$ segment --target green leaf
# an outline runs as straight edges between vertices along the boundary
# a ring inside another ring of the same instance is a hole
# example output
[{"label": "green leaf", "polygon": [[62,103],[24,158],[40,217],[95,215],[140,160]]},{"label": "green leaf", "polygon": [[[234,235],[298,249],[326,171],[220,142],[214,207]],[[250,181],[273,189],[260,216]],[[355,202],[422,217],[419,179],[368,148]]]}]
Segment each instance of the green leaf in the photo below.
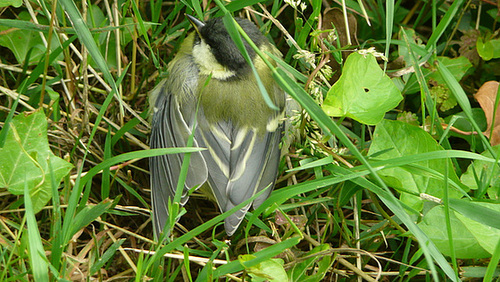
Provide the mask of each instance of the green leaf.
[{"label": "green leaf", "polygon": [[253,278],[252,281],[272,281],[287,281],[287,275],[283,266],[285,262],[281,259],[276,259],[272,258],[261,262],[255,265],[248,267],[245,266],[244,262],[250,261],[257,258],[256,256],[252,255],[241,255],[237,258],[242,264],[245,268],[249,275]]},{"label": "green leaf", "polygon": [[[330,245],[324,244],[316,247],[305,255],[307,259],[301,262],[296,264],[290,269],[289,274],[289,281],[306,282],[311,281],[322,281],[328,270],[334,261],[334,256],[326,255],[315,255],[321,252],[330,250]],[[307,275],[309,273],[313,273],[315,274]]]},{"label": "green leaf", "polygon": [[495,6],[494,8],[487,10],[487,14],[489,15],[498,22],[499,20],[500,22],[500,15],[498,14],[498,10]]},{"label": "green leaf", "polygon": [[457,105],[457,102],[454,96],[449,94],[451,94],[448,88],[440,84],[430,88],[430,92],[433,98],[434,97],[435,97],[435,101],[439,106],[439,110],[444,112],[453,108]]},{"label": "green leaf", "polygon": [[[476,160],[470,164],[466,171],[461,177],[461,181],[472,189],[477,189],[486,190],[490,199],[498,200],[500,197],[500,167],[496,164],[488,162],[481,160]],[[484,151],[481,155],[486,157],[490,157],[490,159],[492,155],[489,151]],[[500,153],[500,145],[492,147],[496,152]]]},{"label": "green leaf", "polygon": [[[284,251],[285,249],[290,248],[298,244],[301,240],[299,236],[295,236],[297,237],[292,237],[281,242],[273,245],[258,252],[254,253],[254,258],[249,260],[245,260],[233,261],[225,265],[223,265],[214,270],[213,277],[219,277],[228,273],[232,273],[240,271],[245,268],[247,269],[268,260]],[[280,281],[287,281],[286,275],[284,280]]]},{"label": "green leaf", "polygon": [[[0,45],[5,47],[12,51],[17,61],[21,64],[25,64],[26,58],[29,52],[29,63],[32,64],[39,62],[45,54],[46,48],[40,37],[40,33],[31,30],[23,29],[22,21],[29,21],[31,18],[27,11],[21,11],[18,16],[20,26],[14,29],[4,26],[0,26]],[[54,48],[60,45],[57,40],[53,37],[51,46]],[[39,20],[42,25],[47,21],[40,17]]]},{"label": "green leaf", "polygon": [[[461,276],[465,278],[483,278],[485,277],[487,268],[482,266],[462,266],[461,269]],[[496,268],[494,275],[496,277],[500,276],[500,268]],[[485,281],[493,281],[491,280],[482,280]]]},{"label": "green leaf", "polygon": [[[53,173],[57,184],[59,184],[64,176],[67,175],[73,166],[69,163],[53,154],[49,148],[47,133],[47,121],[42,111],[38,111],[30,115],[20,114],[12,120],[5,142],[4,147],[0,149],[0,187],[7,188],[10,193],[21,196],[24,192],[24,184],[28,185],[33,204],[33,208],[36,213],[42,209],[51,197],[51,173]],[[52,166],[52,171],[49,169],[48,162],[49,158]]]},{"label": "green leaf", "polygon": [[[417,47],[425,48],[425,45],[422,44],[422,41],[418,36],[413,29],[409,28],[403,28],[405,29],[400,29],[399,34],[399,38],[403,39],[404,37],[403,32],[405,33],[409,41],[409,42],[414,45],[411,47],[419,46]],[[407,44],[401,44],[399,45],[398,46],[398,52],[400,56],[402,56],[405,63],[405,66],[410,66],[411,64],[411,59]]]},{"label": "green leaf", "polygon": [[[490,255],[481,245],[477,239],[472,232],[464,222],[458,218],[456,212],[451,212],[450,217],[452,232],[454,243],[454,251],[457,258],[467,259],[468,258],[488,258]],[[448,235],[445,226],[446,226],[444,208],[443,206],[436,206],[429,211],[418,225],[429,237],[443,254],[447,255],[451,255],[450,246],[448,242]]]},{"label": "green leaf", "polygon": [[[490,257],[499,241],[500,236],[500,232],[498,220],[491,220],[499,218],[500,208],[500,204],[495,203],[477,202],[473,202],[461,199],[450,199],[450,206],[454,210],[450,215],[452,234],[456,256],[463,259],[482,258]],[[429,211],[419,225],[422,229],[445,255],[450,255],[448,236],[443,226],[445,226],[445,218],[443,206],[438,206]]]},{"label": "green leaf", "polygon": [[[496,220],[500,218],[500,203],[493,203],[472,201],[468,199],[450,199],[450,206],[461,215],[465,216],[470,220],[483,224],[488,227],[500,232],[500,220]],[[496,240],[494,245],[487,247],[492,247],[488,250],[492,250],[496,245]],[[500,235],[496,237],[500,239]]]},{"label": "green leaf", "polygon": [[[451,91],[455,97],[458,103],[466,115],[476,131],[479,132],[481,131],[480,127],[474,119],[472,112],[472,108],[469,99],[464,90],[445,65],[439,62],[438,61],[437,67],[442,76],[445,81],[447,86]],[[483,134],[477,134],[480,138],[482,143],[491,154],[496,159],[496,154],[493,150],[489,142]]]},{"label": "green leaf", "polygon": [[106,198],[105,200],[93,206],[87,206],[83,209],[77,214],[72,222],[72,227],[70,233],[66,234],[66,241],[80,230],[94,221],[100,216],[111,208],[117,201],[113,202]]},{"label": "green leaf", "polygon": [[497,58],[500,58],[500,39],[487,40],[485,41],[480,36],[477,40],[476,45],[477,50],[482,59],[486,61]]},{"label": "green leaf", "polygon": [[96,262],[91,266],[90,270],[90,274],[93,275],[94,274],[110,260],[114,255],[118,249],[123,243],[125,240],[124,238],[114,242]]},{"label": "green leaf", "polygon": [[24,233],[24,236],[28,235],[28,254],[33,273],[33,277],[35,281],[49,281],[48,269],[49,269],[47,257],[46,257],[36,219],[33,205],[31,199],[29,190],[28,185],[24,185],[25,206],[26,210],[27,232]]},{"label": "green leaf", "polygon": [[0,7],[15,6],[13,7],[19,8],[22,4],[22,0],[0,0]]},{"label": "green leaf", "polygon": [[[440,107],[440,111],[446,111],[453,108],[457,105],[457,101],[455,97],[446,85],[446,82],[439,71],[437,71],[433,68],[429,69],[423,69],[424,74],[431,73],[427,76],[427,80],[431,86],[430,90],[433,97],[435,97],[436,102]],[[471,62],[465,57],[461,56],[461,57],[451,59],[447,57],[437,57],[439,63],[445,65],[449,69],[453,76],[457,81],[461,80],[465,74],[472,66]]]},{"label": "green leaf", "polygon": [[[448,69],[452,74],[454,78],[459,82],[465,74],[472,66],[471,62],[465,57],[461,56],[456,58],[442,57],[437,58],[440,63],[448,68]],[[429,77],[435,80],[440,84],[446,85],[446,82],[440,73],[441,72],[433,72]]]},{"label": "green leaf", "polygon": [[[115,94],[119,93],[117,85],[115,80],[103,56],[93,38],[91,33],[76,5],[73,1],[67,0],[62,0],[58,2],[62,7],[69,18],[76,32],[81,43],[87,48],[90,55],[95,61],[99,68],[103,72],[103,76],[110,85],[112,90],[111,92]],[[120,107],[123,107],[123,101],[118,98],[120,103]],[[101,117],[99,116],[96,121],[97,125],[100,121]],[[95,130],[94,129],[89,142],[92,140]],[[103,105],[103,108],[107,108],[106,101]]]},{"label": "green leaf", "polygon": [[[121,21],[121,27],[122,25],[121,31],[120,44],[123,48],[124,47],[130,42],[133,40],[134,33],[135,23],[134,19],[131,17],[123,17]],[[143,31],[147,34],[153,25],[153,23],[149,22],[145,22],[143,23],[145,31]]]},{"label": "green leaf", "polygon": [[396,107],[403,98],[400,91],[387,75],[381,69],[373,55],[362,55],[358,53],[352,53],[347,59],[341,77],[329,91],[323,105],[323,109],[328,115],[338,117],[350,117],[362,123],[372,125],[376,124],[382,120],[386,112]]},{"label": "green leaf", "polygon": [[[375,158],[378,160],[386,160],[401,157],[411,158],[413,155],[430,152],[436,152],[444,150],[427,132],[418,127],[402,122],[385,120],[378,124],[375,130],[372,144],[369,151],[369,156],[379,152],[386,151]],[[422,169],[417,171],[415,166],[409,168],[403,167],[385,168],[378,173],[385,181],[390,186],[401,192],[400,199],[405,203],[416,210],[421,211],[423,207],[423,202],[417,195],[421,193],[426,193],[434,196],[440,198],[444,196],[443,179],[437,179],[431,175],[426,173],[421,173]],[[424,169],[429,169],[439,173],[445,176],[445,162],[449,162],[448,178],[452,181],[459,184],[459,181],[453,169],[453,165],[449,159],[436,159],[432,160],[415,162],[414,164]],[[457,198],[463,194],[455,189],[449,189],[449,196]]]},{"label": "green leaf", "polygon": [[450,5],[446,12],[444,16],[439,19],[439,23],[432,33],[430,37],[427,42],[427,46],[426,49],[429,50],[435,46],[447,28],[454,22],[456,22],[455,16],[464,2],[464,0],[456,0]]},{"label": "green leaf", "polygon": [[[452,122],[451,126],[464,132],[469,133],[475,132],[472,124],[467,116],[464,112],[459,112],[459,113],[449,116],[444,119],[445,123],[449,124]],[[468,134],[466,135],[450,130],[449,133],[452,136],[461,138],[467,141],[471,146],[474,145],[477,151],[482,151],[484,150],[481,145],[481,141],[477,134]],[[484,112],[481,108],[472,108],[472,115],[474,120],[480,127],[484,131],[487,127],[487,123]],[[488,156],[491,157],[491,154]]]}]

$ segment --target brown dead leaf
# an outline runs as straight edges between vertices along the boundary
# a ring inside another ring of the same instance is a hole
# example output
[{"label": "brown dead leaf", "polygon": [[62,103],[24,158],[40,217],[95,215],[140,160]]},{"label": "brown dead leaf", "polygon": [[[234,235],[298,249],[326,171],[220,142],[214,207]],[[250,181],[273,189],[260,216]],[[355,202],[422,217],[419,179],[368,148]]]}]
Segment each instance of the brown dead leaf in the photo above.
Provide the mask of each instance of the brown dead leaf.
[{"label": "brown dead leaf", "polygon": [[[305,216],[301,215],[287,215],[288,218],[295,224],[300,228],[306,227],[305,226],[307,222],[307,218]],[[277,225],[287,225],[289,224],[288,220],[285,215],[280,212],[281,211],[276,211],[275,216],[275,221]]]},{"label": "brown dead leaf", "polygon": [[[322,21],[322,30],[336,28],[339,38],[341,48],[348,45],[358,45],[357,34],[357,21],[354,15],[350,13],[347,14],[347,19],[348,29],[346,26],[343,13],[341,9],[337,8],[330,8],[324,11]],[[322,34],[322,37],[327,37],[327,34]],[[351,44],[349,44],[349,36],[350,40]]]},{"label": "brown dead leaf", "polygon": [[[495,107],[494,105],[496,100],[499,86],[499,82],[495,81],[488,81],[482,85],[474,96],[479,103],[485,114],[487,122],[487,128],[485,132],[482,133],[490,139],[491,146],[494,146],[500,144],[500,110],[498,107],[498,102],[496,113],[495,112]],[[495,117],[492,115],[495,113]]]},{"label": "brown dead leaf", "polygon": [[466,57],[472,63],[476,66],[479,64],[480,58],[480,57],[477,51],[476,46],[477,39],[480,35],[480,31],[475,29],[470,29],[472,30],[464,31],[464,33],[460,38],[460,39],[457,43],[459,46],[459,51],[458,49],[460,55]]},{"label": "brown dead leaf", "polygon": [[[339,44],[341,48],[350,45],[359,45],[357,37],[357,21],[355,16],[350,13],[347,14],[347,28],[345,22],[343,13],[341,9],[337,8],[330,8],[324,11],[322,19],[322,30],[327,30],[335,28],[337,32]],[[334,72],[334,74],[330,80],[331,85],[340,78],[340,66],[334,59],[330,59],[330,62],[328,63]],[[343,60],[345,61],[347,57],[352,51],[345,50],[342,53]],[[327,32],[320,35],[322,38],[326,38],[328,36]],[[349,45],[349,37],[351,43]]]}]

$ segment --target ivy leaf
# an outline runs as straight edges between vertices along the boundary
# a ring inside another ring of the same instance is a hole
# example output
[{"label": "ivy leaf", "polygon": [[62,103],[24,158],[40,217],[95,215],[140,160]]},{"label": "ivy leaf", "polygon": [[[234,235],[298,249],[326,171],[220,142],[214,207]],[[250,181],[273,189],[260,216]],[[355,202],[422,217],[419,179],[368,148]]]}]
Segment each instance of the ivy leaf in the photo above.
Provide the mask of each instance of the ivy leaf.
[{"label": "ivy leaf", "polygon": [[[388,185],[397,190],[401,193],[400,200],[417,211],[423,211],[423,201],[417,195],[421,193],[425,193],[440,198],[444,197],[443,180],[436,176],[435,172],[444,175],[447,173],[449,180],[459,185],[460,182],[449,159],[440,159],[436,159],[412,163],[412,166],[387,168],[378,172]],[[376,160],[384,160],[401,157],[410,158],[414,155],[423,153],[436,152],[444,150],[430,134],[418,127],[403,122],[397,121],[384,120],[376,126],[372,143],[368,155],[380,154],[376,156]],[[450,198],[460,198],[463,193],[454,187],[450,187],[448,192]],[[465,190],[468,187],[460,187]],[[448,166],[448,171],[446,172],[446,166]]]},{"label": "ivy leaf", "polygon": [[288,281],[293,282],[302,282],[323,281],[325,276],[328,272],[328,270],[331,266],[335,260],[336,255],[321,255],[317,253],[319,253],[328,251],[331,247],[327,244],[323,244],[316,247],[305,255],[308,258],[298,263],[294,264],[288,273],[289,279]]},{"label": "ivy leaf", "polygon": [[[246,270],[251,278],[252,276],[252,281],[272,281],[270,282],[279,281],[287,281],[287,275],[284,269],[283,265],[284,263],[282,259],[271,258],[263,261],[258,264],[251,267],[246,267]],[[257,257],[253,255],[241,255],[237,258],[244,266],[243,262],[249,261]]]},{"label": "ivy leaf", "polygon": [[386,112],[396,107],[403,98],[400,91],[387,75],[381,69],[373,55],[362,55],[358,53],[352,53],[347,59],[344,67],[342,76],[329,91],[323,105],[323,109],[328,115],[338,117],[350,117],[362,123],[372,125],[376,124],[382,120]]},{"label": "ivy leaf", "polygon": [[22,5],[22,1],[20,0],[0,0],[0,7],[4,7],[13,6],[17,8],[18,8]]},{"label": "ivy leaf", "polygon": [[53,175],[57,185],[61,182],[62,178],[67,175],[73,166],[66,161],[54,155],[49,147],[47,133],[47,123],[46,118],[42,111],[37,111],[29,115],[21,114],[14,118],[10,124],[9,128],[5,127],[1,130],[9,130],[6,137],[4,147],[0,149],[0,188],[6,188],[11,193],[17,195],[23,195],[25,185],[27,185],[30,192],[32,202],[35,213],[41,210],[51,198],[52,176]]},{"label": "ivy leaf", "polygon": [[[11,28],[7,26],[0,26],[0,45],[9,49],[15,56],[18,63],[23,64],[27,63],[32,64],[38,63],[46,53],[46,47],[40,39],[40,35],[39,32],[27,29],[22,25],[22,28]],[[27,11],[21,11],[17,18],[21,21],[30,22],[31,17]],[[60,45],[56,38],[52,38],[51,48],[54,49]],[[46,20],[41,17],[39,19],[40,24],[46,24]],[[26,58],[30,61],[25,62]],[[63,59],[61,55],[59,59]]]}]

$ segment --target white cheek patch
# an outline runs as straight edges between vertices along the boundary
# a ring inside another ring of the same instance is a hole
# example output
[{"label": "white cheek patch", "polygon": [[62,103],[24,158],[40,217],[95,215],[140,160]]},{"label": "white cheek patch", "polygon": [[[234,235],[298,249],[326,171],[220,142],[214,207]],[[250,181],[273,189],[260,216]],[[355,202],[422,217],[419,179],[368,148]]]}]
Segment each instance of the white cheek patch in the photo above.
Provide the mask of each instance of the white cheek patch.
[{"label": "white cheek patch", "polygon": [[199,66],[201,75],[212,75],[212,78],[223,80],[231,77],[237,74],[233,71],[229,70],[218,62],[212,53],[209,45],[205,43],[205,42],[202,38],[199,43],[193,46],[193,56],[195,63]]}]

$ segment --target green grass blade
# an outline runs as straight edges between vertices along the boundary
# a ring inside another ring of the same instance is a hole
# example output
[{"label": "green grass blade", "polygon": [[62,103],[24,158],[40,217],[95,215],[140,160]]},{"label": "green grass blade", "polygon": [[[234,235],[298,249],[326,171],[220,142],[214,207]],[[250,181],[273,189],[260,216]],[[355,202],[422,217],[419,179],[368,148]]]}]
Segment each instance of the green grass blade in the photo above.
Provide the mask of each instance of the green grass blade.
[{"label": "green grass blade", "polygon": [[[386,20],[385,24],[386,34],[386,44],[385,51],[384,53],[387,58],[389,57],[389,51],[391,43],[393,29],[394,21],[394,0],[390,1],[386,1]],[[386,70],[388,61],[384,61],[384,71]]]},{"label": "green grass blade", "polygon": [[193,238],[199,234],[207,230],[218,223],[222,221],[238,210],[250,203],[256,198],[266,191],[265,188],[250,198],[246,200],[240,204],[229,210],[219,215],[197,227],[191,230],[185,234],[157,250],[153,256],[148,263],[147,268],[150,268],[155,261],[159,260],[162,256],[171,251],[180,247],[185,243]]},{"label": "green grass blade", "polygon": [[142,150],[131,152],[126,153],[107,159],[97,165],[88,171],[81,179],[80,185],[84,185],[94,176],[102,170],[118,163],[128,161],[134,159],[140,159],[155,156],[167,154],[172,154],[187,153],[198,152],[204,150],[203,148],[188,148],[179,147],[175,148],[162,148],[158,149]]},{"label": "green grass blade", "polygon": [[214,271],[213,276],[215,277],[219,277],[226,274],[231,273],[237,272],[249,267],[255,266],[261,262],[269,259],[281,253],[285,250],[294,246],[298,244],[301,240],[299,236],[295,236],[284,241],[273,245],[251,255],[257,256],[254,259],[244,262],[244,267],[241,262],[237,260],[231,262],[225,265],[219,267]]},{"label": "green grass blade", "polygon": [[438,25],[435,30],[434,30],[427,43],[426,48],[427,50],[431,50],[436,44],[444,32],[449,26],[452,22],[456,20],[455,16],[459,9],[462,5],[464,1],[465,0],[454,0],[448,10],[445,14],[440,20]]},{"label": "green grass blade", "polygon": [[[106,80],[110,85],[113,91],[111,92],[118,94],[119,92],[115,80],[111,74],[105,59],[101,53],[89,29],[74,2],[70,0],[60,0],[59,2],[62,6],[71,21],[81,43],[85,45],[88,51],[93,58],[96,63],[103,73]],[[118,100],[122,103],[121,99]]]},{"label": "green grass blade", "polygon": [[34,281],[49,281],[48,268],[48,261],[46,257],[34,212],[30,194],[27,182],[26,182],[24,191],[24,195],[25,207],[26,211],[25,213],[27,225],[28,245],[28,254],[33,273]]},{"label": "green grass blade", "polygon": [[489,263],[487,267],[486,273],[483,281],[492,281],[495,274],[495,272],[498,276],[498,267],[500,260],[500,238],[499,240],[494,251]]},{"label": "green grass blade", "polygon": [[478,134],[483,144],[493,157],[493,158],[497,159],[497,154],[493,149],[490,143],[482,133],[481,129],[475,120],[473,116],[472,109],[468,98],[466,94],[463,89],[444,64],[438,62],[437,65],[438,69],[446,83],[448,87],[451,91],[455,97],[458,103],[462,109],[472,125],[474,129]]},{"label": "green grass blade", "polygon": [[487,208],[469,200],[463,199],[456,199],[450,198],[449,200],[451,208],[463,215],[478,222],[483,224],[500,230],[500,212]]},{"label": "green grass blade", "polygon": [[91,266],[90,270],[90,274],[93,275],[109,261],[114,255],[118,249],[125,241],[125,239],[122,239],[115,241],[104,253],[98,260],[98,261]]}]

